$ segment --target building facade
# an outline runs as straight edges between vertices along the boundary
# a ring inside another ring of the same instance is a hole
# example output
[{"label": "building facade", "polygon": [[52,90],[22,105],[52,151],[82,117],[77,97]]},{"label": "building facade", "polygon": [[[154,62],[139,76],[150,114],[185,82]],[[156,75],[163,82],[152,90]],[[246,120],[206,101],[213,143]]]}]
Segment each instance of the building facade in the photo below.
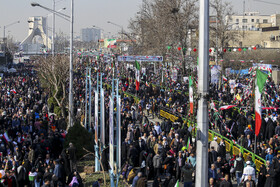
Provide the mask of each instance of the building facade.
[{"label": "building facade", "polygon": [[81,41],[86,42],[93,42],[91,41],[97,42],[100,38],[101,40],[101,34],[102,36],[101,29],[93,28],[83,28],[82,30],[81,28],[80,37]]},{"label": "building facade", "polygon": [[260,15],[260,13],[258,12],[246,12],[242,15],[236,15],[228,16],[227,15],[226,20],[230,26],[230,29],[233,30],[253,31],[257,31],[261,29],[261,28],[268,27],[276,26],[277,25],[276,20],[276,18],[272,19],[272,15]]}]

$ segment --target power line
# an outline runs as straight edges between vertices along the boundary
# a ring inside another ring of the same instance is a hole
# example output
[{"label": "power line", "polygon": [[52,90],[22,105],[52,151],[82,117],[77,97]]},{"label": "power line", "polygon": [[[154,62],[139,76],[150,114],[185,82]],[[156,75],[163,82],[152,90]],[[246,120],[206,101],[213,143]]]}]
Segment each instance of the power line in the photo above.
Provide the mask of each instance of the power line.
[{"label": "power line", "polygon": [[276,5],[280,5],[280,3],[268,2],[269,1],[257,0],[253,0],[255,1],[269,4]]}]

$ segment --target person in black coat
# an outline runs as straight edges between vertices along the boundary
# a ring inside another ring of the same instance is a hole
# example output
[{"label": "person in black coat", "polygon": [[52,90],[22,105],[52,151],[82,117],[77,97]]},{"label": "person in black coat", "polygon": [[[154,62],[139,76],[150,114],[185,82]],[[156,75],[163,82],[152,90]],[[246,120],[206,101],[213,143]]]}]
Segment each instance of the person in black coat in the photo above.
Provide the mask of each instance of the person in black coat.
[{"label": "person in black coat", "polygon": [[135,166],[136,166],[137,162],[138,153],[136,147],[131,144],[130,143],[130,148],[129,148],[127,156],[128,156],[128,160],[130,164],[130,165]]},{"label": "person in black coat", "polygon": [[277,187],[277,185],[276,174],[277,174],[274,168],[274,164],[273,163],[271,164],[267,167],[266,181],[264,187]]},{"label": "person in black coat", "polygon": [[262,164],[260,168],[260,170],[258,174],[258,183],[257,187],[263,187],[265,184],[266,180],[266,176],[267,172],[264,164]]},{"label": "person in black coat", "polygon": [[162,164],[162,165],[166,166],[165,169],[166,173],[168,173],[172,174],[173,170],[174,162],[174,158],[169,151],[167,154],[167,156],[164,160]]},{"label": "person in black coat", "polygon": [[67,150],[68,156],[70,163],[70,171],[73,172],[75,170],[77,170],[76,161],[77,163],[76,153],[76,149],[73,144],[74,143],[69,143],[69,148]]},{"label": "person in black coat", "polygon": [[146,171],[146,173],[145,171],[148,180],[153,178],[153,170],[154,172],[153,163],[153,154],[151,153],[149,153],[146,159],[146,168],[145,166]]},{"label": "person in black coat", "polygon": [[128,145],[128,141],[126,138],[125,141],[122,143],[121,148],[122,163],[125,163],[127,157],[128,147],[129,143]]},{"label": "person in black coat", "polygon": [[225,174],[225,179],[220,183],[219,187],[232,187],[232,184],[230,180],[229,174]]},{"label": "person in black coat", "polygon": [[214,147],[211,147],[211,149],[209,153],[209,163],[210,165],[216,162],[217,161],[218,153],[219,152],[215,151]]},{"label": "person in black coat", "polygon": [[174,169],[176,173],[176,179],[180,181],[181,181],[181,169],[184,165],[185,163],[185,159],[184,159],[181,151],[180,150],[177,158],[175,158],[175,164]]},{"label": "person in black coat", "polygon": [[266,132],[266,139],[269,139],[273,137],[275,133],[275,128],[274,124],[270,118],[269,118],[267,123]]}]

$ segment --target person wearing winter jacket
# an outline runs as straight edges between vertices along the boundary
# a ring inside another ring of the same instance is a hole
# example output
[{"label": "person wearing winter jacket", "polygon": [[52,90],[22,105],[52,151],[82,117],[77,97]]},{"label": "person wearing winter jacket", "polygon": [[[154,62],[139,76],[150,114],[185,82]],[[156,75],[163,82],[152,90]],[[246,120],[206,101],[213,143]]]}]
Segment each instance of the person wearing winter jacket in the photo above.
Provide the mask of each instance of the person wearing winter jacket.
[{"label": "person wearing winter jacket", "polygon": [[156,177],[160,175],[160,173],[162,165],[162,158],[159,154],[158,152],[153,158],[154,175],[156,176]]}]

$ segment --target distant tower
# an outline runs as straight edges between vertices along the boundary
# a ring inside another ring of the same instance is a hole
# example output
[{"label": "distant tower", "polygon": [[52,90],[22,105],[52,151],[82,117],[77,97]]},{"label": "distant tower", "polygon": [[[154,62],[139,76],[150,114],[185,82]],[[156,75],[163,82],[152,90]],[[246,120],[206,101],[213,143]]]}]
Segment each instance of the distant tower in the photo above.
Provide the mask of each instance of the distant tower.
[{"label": "distant tower", "polygon": [[32,44],[32,41],[35,36],[39,36],[42,38],[43,42],[44,45],[49,49],[51,49],[51,43],[52,43],[51,39],[47,37],[47,28],[46,23],[47,25],[46,18],[47,17],[35,16],[33,17],[29,17],[28,21],[29,25],[29,30],[28,35],[21,43],[22,46],[30,44]]}]

